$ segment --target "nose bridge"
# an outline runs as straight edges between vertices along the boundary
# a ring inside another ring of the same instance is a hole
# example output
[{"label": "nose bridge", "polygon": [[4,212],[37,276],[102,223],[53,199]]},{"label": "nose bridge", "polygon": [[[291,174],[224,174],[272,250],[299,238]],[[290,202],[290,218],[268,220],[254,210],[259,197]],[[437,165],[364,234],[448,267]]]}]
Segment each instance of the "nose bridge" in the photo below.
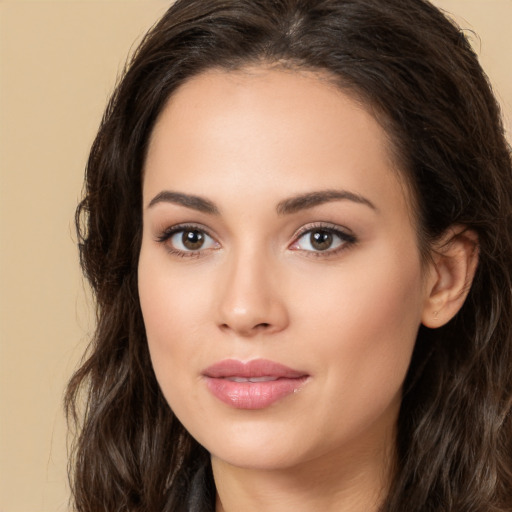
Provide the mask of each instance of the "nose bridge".
[{"label": "nose bridge", "polygon": [[226,262],[226,270],[223,287],[220,293],[220,317],[219,324],[221,328],[233,331],[240,335],[249,336],[262,332],[277,332],[285,328],[288,322],[288,316],[284,299],[279,293],[279,284],[276,280],[277,271],[276,267],[277,263],[273,257],[256,250],[249,248],[234,250]]}]

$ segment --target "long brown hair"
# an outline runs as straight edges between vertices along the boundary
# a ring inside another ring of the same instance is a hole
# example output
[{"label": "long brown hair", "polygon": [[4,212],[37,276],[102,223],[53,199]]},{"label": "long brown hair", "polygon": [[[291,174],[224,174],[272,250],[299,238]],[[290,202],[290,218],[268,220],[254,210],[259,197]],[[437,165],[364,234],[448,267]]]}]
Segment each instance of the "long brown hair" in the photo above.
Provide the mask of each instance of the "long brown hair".
[{"label": "long brown hair", "polygon": [[77,438],[70,467],[75,509],[80,512],[157,512],[182,510],[194,474],[209,456],[176,419],[162,395],[151,366],[137,292],[137,267],[141,238],[141,173],[149,136],[156,119],[170,94],[193,76],[211,68],[235,69],[260,62],[329,72],[342,90],[352,93],[370,107],[391,138],[402,171],[414,193],[419,227],[419,244],[427,254],[431,243],[453,224],[465,225],[479,235],[480,263],[469,295],[459,314],[445,326],[434,331],[421,326],[407,379],[398,423],[396,475],[382,510],[390,512],[493,512],[512,510],[512,166],[498,107],[487,80],[464,34],[436,8],[424,0],[178,0],[149,32],[134,55],[108,105],[87,164],[85,195],[77,210],[81,263],[94,292],[97,306],[97,328],[84,362],[70,381],[66,396],[67,415],[77,428]]}]

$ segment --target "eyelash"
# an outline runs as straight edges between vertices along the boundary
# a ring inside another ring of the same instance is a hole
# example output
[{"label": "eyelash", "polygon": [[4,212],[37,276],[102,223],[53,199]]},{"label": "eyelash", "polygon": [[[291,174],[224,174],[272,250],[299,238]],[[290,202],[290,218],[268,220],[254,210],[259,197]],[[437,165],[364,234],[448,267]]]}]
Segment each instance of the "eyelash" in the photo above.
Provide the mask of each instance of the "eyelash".
[{"label": "eyelash", "polygon": [[294,236],[294,242],[290,245],[296,245],[305,235],[314,233],[315,232],[321,232],[331,234],[338,238],[340,242],[339,246],[333,249],[327,249],[323,251],[320,250],[314,251],[297,248],[296,250],[303,252],[308,257],[321,257],[326,258],[335,256],[348,249],[352,246],[357,243],[357,239],[353,234],[343,230],[337,225],[326,223],[315,223],[302,227]]},{"label": "eyelash", "polygon": [[[334,236],[339,239],[339,246],[333,249],[319,250],[309,250],[298,248],[292,249],[303,252],[307,257],[331,257],[349,248],[357,242],[357,238],[352,234],[342,230],[336,225],[324,223],[315,223],[305,226],[294,235],[294,241],[288,246],[289,248],[298,244],[303,237],[316,231],[326,233]],[[173,236],[179,233],[190,231],[196,231],[205,235],[213,240],[215,240],[204,227],[193,224],[180,224],[169,228],[163,231],[156,239],[157,243],[165,244],[168,252],[173,255],[185,258],[189,257],[198,258],[204,256],[206,251],[212,250],[212,248],[184,251],[176,248],[168,243]]]},{"label": "eyelash", "polygon": [[196,251],[191,250],[185,251],[178,249],[167,243],[175,235],[182,232],[187,232],[196,231],[205,235],[214,240],[214,239],[204,227],[192,224],[182,224],[173,226],[163,231],[155,240],[161,244],[165,244],[168,252],[172,255],[185,258],[189,257],[198,258],[204,255],[204,251],[209,249],[200,249]]}]

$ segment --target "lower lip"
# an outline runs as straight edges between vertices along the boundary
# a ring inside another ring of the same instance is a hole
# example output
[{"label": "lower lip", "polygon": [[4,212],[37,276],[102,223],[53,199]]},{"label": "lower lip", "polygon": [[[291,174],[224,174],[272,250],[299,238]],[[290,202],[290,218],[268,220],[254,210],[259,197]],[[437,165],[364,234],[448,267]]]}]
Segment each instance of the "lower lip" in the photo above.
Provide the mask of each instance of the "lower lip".
[{"label": "lower lip", "polygon": [[223,402],[235,408],[242,409],[262,409],[268,407],[281,399],[298,391],[303,385],[307,379],[307,376],[296,378],[281,378],[272,381],[254,382],[235,382],[227,379],[221,378],[206,377],[207,387],[213,395]]}]

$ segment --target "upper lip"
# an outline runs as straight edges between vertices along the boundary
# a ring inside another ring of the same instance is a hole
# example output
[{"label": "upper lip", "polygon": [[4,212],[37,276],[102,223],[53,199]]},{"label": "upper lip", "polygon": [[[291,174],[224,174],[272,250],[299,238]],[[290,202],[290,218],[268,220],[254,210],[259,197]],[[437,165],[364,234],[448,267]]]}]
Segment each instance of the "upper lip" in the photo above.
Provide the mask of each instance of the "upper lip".
[{"label": "upper lip", "polygon": [[206,377],[217,378],[240,377],[245,378],[269,377],[282,378],[300,378],[309,375],[305,372],[296,370],[279,363],[264,359],[255,359],[245,362],[234,359],[225,359],[210,366],[201,373]]}]

